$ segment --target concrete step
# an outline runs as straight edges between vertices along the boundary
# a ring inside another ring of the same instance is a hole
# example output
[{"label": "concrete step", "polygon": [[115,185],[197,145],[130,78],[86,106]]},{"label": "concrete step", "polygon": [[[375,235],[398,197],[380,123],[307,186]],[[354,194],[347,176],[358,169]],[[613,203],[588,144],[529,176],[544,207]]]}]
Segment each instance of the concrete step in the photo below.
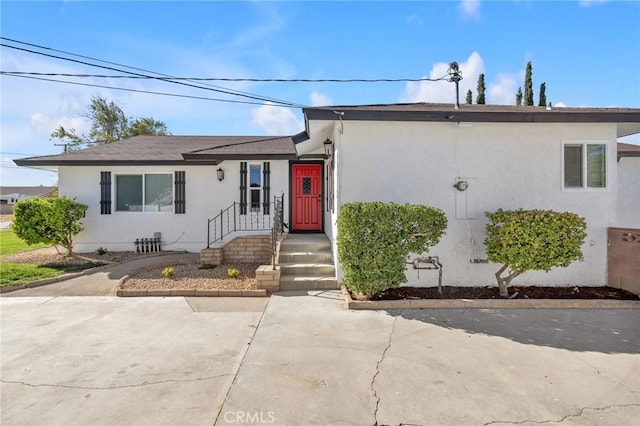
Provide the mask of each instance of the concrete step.
[{"label": "concrete step", "polygon": [[280,252],[301,252],[303,251],[310,252],[331,250],[331,244],[325,234],[295,234],[294,235],[290,235],[282,241],[281,245]]},{"label": "concrete step", "polygon": [[280,291],[289,290],[312,290],[333,289],[337,289],[338,287],[336,279],[332,277],[316,276],[294,277],[296,276],[281,276],[280,281]]},{"label": "concrete step", "polygon": [[287,263],[279,262],[282,277],[283,276],[298,276],[302,277],[307,276],[316,276],[335,277],[335,266],[331,263]]},{"label": "concrete step", "polygon": [[333,255],[331,251],[327,249],[328,250],[310,251],[280,251],[279,258],[280,263],[333,263]]}]

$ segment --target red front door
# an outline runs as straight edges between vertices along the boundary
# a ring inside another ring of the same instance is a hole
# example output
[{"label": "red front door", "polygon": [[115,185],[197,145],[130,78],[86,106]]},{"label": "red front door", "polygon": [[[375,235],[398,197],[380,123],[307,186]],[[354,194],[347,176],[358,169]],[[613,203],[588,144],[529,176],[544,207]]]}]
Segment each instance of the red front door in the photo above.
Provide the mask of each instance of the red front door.
[{"label": "red front door", "polygon": [[322,164],[293,164],[291,169],[292,189],[292,231],[322,231],[322,226],[323,199],[322,190],[322,172],[323,168]]}]

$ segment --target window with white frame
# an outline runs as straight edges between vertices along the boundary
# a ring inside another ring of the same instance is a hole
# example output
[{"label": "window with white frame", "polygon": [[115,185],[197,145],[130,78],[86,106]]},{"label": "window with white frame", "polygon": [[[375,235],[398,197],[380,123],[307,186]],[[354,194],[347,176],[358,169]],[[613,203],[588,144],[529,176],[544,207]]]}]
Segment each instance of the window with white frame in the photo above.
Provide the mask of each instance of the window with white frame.
[{"label": "window with white frame", "polygon": [[563,159],[564,169],[564,188],[570,189],[575,188],[606,188],[607,183],[606,170],[607,155],[606,150],[606,144],[574,143],[568,143],[564,145]]},{"label": "window with white frame", "polygon": [[172,174],[134,174],[129,175],[116,175],[116,211],[143,212],[173,212],[173,183]]}]

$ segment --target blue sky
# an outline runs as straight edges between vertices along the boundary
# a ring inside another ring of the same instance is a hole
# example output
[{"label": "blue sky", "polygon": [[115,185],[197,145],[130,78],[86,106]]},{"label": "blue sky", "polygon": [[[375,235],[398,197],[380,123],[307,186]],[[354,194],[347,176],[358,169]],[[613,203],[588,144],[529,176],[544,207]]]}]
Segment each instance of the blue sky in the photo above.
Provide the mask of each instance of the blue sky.
[{"label": "blue sky", "polygon": [[[525,64],[531,60],[536,104],[539,85],[545,81],[547,98],[555,106],[640,107],[640,2],[594,0],[590,1],[295,2],[72,2],[1,2],[0,7],[2,37],[181,77],[269,78],[292,79],[406,78],[441,77],[451,60],[459,62],[462,73],[461,102],[467,89],[475,90],[479,73],[485,73],[488,104],[514,104],[516,88],[523,85]],[[300,109],[188,99],[24,79],[5,75],[1,76],[1,185],[48,185],[57,182],[56,173],[16,168],[10,160],[26,155],[41,155],[61,152],[48,135],[59,125],[87,132],[88,126],[82,115],[92,95],[103,96],[118,103],[130,116],[151,116],[166,123],[172,134],[233,135],[293,134],[304,128]],[[453,83],[315,83],[215,82],[210,84],[304,105],[391,103],[404,102],[454,102]],[[4,47],[0,49],[1,71],[108,74],[118,73]],[[154,80],[66,78],[72,81],[115,87],[238,100],[246,99]],[[5,44],[29,48],[3,39]]]}]

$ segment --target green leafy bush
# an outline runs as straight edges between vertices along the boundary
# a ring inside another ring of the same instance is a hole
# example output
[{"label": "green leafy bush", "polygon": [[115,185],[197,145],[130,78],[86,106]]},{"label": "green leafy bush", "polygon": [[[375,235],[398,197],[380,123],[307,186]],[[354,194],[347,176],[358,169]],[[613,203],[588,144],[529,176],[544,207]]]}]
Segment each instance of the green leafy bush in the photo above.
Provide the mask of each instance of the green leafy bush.
[{"label": "green leafy bush", "polygon": [[586,237],[586,223],[585,219],[571,212],[558,212],[547,210],[521,210],[507,211],[500,209],[486,214],[490,221],[486,226],[486,232],[487,236],[484,242],[489,261],[504,264],[495,274],[502,297],[508,297],[508,287],[513,279],[529,270],[541,270],[547,272],[555,267],[566,267],[576,260],[583,260],[581,247]]},{"label": "green leafy bush", "polygon": [[344,272],[344,283],[351,292],[359,296],[369,296],[386,289],[396,287],[405,282],[405,259],[409,254],[426,252],[430,247],[438,243],[447,226],[446,215],[439,209],[422,205],[386,203],[380,202],[356,202],[342,205],[338,222],[338,258]]},{"label": "green leafy bush", "polygon": [[240,277],[240,271],[237,269],[233,268],[229,268],[227,271],[228,276],[231,278],[236,279]]},{"label": "green leafy bush", "polygon": [[44,243],[63,246],[70,257],[73,253],[73,238],[84,229],[80,220],[85,217],[88,206],[66,197],[54,198],[48,197],[46,198],[36,198],[19,201],[14,207],[13,232],[28,244]]}]

